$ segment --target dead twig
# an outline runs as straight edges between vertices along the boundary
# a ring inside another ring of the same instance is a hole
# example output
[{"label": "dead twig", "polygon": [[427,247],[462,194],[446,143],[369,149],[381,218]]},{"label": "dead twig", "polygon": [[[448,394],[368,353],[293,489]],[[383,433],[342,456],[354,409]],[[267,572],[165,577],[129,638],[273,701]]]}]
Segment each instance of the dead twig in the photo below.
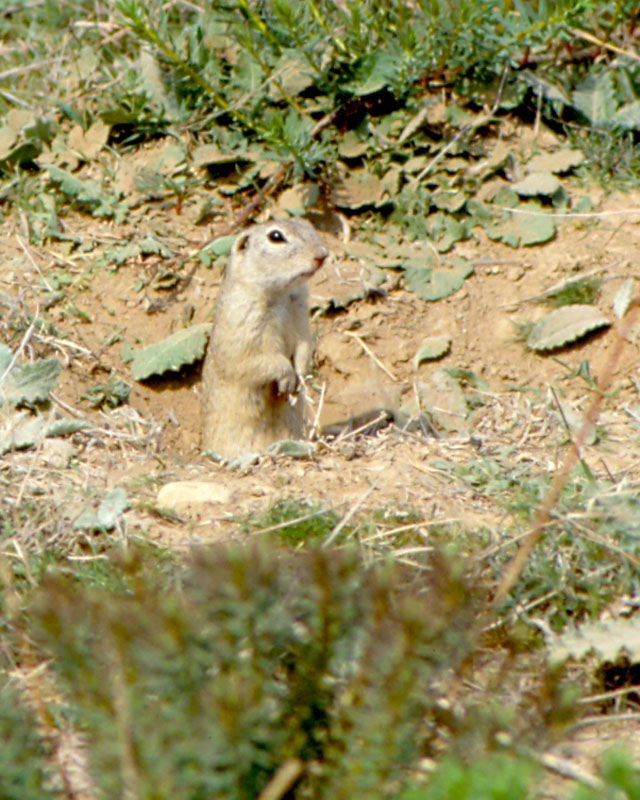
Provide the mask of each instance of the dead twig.
[{"label": "dead twig", "polygon": [[368,346],[360,335],[350,331],[344,331],[345,335],[352,337],[357,341],[365,352],[383,372],[395,382],[399,379],[381,362]]},{"label": "dead twig", "polygon": [[302,774],[304,770],[304,764],[300,759],[292,758],[284,762],[276,771],[268,783],[259,795],[257,800],[280,800],[289,790],[299,778]]},{"label": "dead twig", "polygon": [[573,35],[599,47],[638,62],[640,62],[640,56],[632,51],[624,49],[598,38],[592,34],[577,28],[568,28],[568,31]]},{"label": "dead twig", "polygon": [[361,496],[347,512],[336,526],[332,530],[324,541],[322,546],[325,547],[329,546],[335,540],[339,534],[356,512],[370,495],[374,491],[375,487],[371,487],[365,492]]}]

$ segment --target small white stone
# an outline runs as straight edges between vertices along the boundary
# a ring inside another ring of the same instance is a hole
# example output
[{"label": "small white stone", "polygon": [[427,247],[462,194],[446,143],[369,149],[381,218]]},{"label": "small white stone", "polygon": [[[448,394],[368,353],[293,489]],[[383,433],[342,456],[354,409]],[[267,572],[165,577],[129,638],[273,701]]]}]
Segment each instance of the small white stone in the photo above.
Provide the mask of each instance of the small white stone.
[{"label": "small white stone", "polygon": [[159,490],[157,497],[157,504],[162,507],[169,507],[177,510],[194,506],[220,503],[224,504],[229,502],[231,498],[231,491],[226,487],[214,482],[193,480],[191,481],[179,481],[166,484]]}]

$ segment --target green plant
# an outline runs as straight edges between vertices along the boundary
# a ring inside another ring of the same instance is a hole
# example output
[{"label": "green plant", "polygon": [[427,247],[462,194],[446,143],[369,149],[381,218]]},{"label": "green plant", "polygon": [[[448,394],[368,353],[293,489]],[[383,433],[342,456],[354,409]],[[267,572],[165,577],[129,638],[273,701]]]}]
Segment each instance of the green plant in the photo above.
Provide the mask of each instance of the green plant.
[{"label": "green plant", "polygon": [[16,693],[13,687],[4,680],[0,685],[0,739],[2,743],[0,750],[0,796],[5,800],[44,800],[57,797],[57,793],[48,785],[45,767],[46,752],[36,732],[36,727],[25,708],[21,707]]},{"label": "green plant", "polygon": [[469,648],[470,597],[456,574],[440,563],[426,595],[401,590],[396,569],[362,570],[356,555],[325,550],[289,558],[262,547],[209,551],[180,579],[180,591],[159,589],[155,576],[133,571],[127,592],[86,589],[61,577],[47,579],[32,612],[40,621],[33,634],[54,658],[54,669],[60,676],[74,716],[86,732],[91,766],[97,784],[111,797],[131,790],[138,796],[255,798],[282,764],[296,758],[305,767],[295,796],[338,797],[390,797],[393,787],[429,742],[423,719],[434,703],[432,682],[456,665]]}]

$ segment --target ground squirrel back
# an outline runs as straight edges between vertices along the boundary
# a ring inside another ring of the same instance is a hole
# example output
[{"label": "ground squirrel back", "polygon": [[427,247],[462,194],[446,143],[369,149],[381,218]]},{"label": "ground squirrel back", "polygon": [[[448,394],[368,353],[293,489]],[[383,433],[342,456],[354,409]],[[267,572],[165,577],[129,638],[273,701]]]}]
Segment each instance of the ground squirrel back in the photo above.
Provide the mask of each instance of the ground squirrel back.
[{"label": "ground squirrel back", "polygon": [[214,311],[214,322],[204,363],[202,394],[202,449],[215,452],[226,457],[261,451],[271,443],[284,438],[300,438],[305,432],[301,397],[294,403],[292,396],[309,367],[313,344],[309,323],[307,279],[323,265],[328,253],[313,226],[305,220],[293,219],[252,226],[239,235],[234,244]]}]

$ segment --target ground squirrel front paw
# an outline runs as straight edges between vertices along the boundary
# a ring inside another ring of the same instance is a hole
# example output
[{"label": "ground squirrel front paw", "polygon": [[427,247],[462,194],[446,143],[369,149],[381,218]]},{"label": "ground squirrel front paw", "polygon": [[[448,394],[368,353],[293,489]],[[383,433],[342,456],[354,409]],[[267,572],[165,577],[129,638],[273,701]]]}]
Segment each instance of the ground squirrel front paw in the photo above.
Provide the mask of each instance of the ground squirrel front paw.
[{"label": "ground squirrel front paw", "polygon": [[297,385],[297,377],[293,367],[290,361],[283,359],[282,362],[278,362],[278,367],[274,374],[274,380],[277,384],[278,393],[282,395],[294,393]]}]

